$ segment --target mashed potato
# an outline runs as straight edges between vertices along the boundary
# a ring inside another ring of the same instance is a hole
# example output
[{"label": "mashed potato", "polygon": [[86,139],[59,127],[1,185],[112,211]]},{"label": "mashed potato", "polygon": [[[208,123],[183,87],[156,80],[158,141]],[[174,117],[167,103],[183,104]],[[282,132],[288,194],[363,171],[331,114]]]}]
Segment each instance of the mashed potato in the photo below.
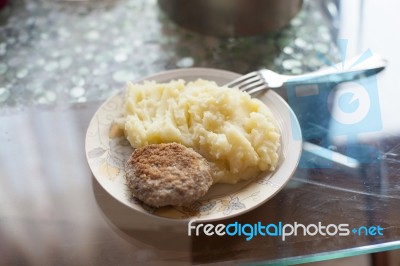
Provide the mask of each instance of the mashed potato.
[{"label": "mashed potato", "polygon": [[127,138],[134,148],[156,143],[162,143],[177,142],[194,149],[206,158],[211,164],[214,183],[233,183],[253,177],[260,171],[274,170],[277,164],[280,134],[278,128],[270,111],[261,101],[251,98],[248,94],[235,89],[217,86],[214,82],[203,80],[186,83],[182,79],[161,84],[150,82],[142,84],[127,83],[126,96],[124,106],[124,118],[121,123]]}]

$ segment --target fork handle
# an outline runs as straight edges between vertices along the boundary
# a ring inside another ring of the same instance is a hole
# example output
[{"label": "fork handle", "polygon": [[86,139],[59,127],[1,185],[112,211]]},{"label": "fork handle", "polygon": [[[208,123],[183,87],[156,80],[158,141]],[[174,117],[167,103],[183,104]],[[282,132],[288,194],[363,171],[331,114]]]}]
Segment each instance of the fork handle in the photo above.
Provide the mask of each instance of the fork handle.
[{"label": "fork handle", "polygon": [[[292,76],[285,76],[285,84],[299,83],[300,84],[310,84],[331,82],[336,83],[351,81],[364,77],[374,75],[383,70],[387,66],[387,61],[378,55],[375,54],[364,61],[363,61],[358,64],[357,63],[357,59],[354,58],[335,65],[331,67],[323,68],[317,71],[305,74]],[[351,62],[356,62],[351,65],[349,69],[344,69],[344,66],[348,67]]]}]

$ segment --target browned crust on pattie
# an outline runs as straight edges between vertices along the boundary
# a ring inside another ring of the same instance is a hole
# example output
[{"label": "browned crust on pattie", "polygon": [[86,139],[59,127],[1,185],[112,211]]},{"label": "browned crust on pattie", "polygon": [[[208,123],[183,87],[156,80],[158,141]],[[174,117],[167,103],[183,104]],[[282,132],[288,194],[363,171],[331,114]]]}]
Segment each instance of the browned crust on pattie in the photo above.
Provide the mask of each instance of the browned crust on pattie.
[{"label": "browned crust on pattie", "polygon": [[151,206],[156,207],[171,205],[186,205],[202,197],[208,190],[212,183],[212,179],[208,162],[199,154],[193,150],[177,143],[168,143],[166,144],[153,144],[140,148],[135,149],[128,161],[126,165],[126,174],[127,184],[129,188],[136,197],[145,203]]}]

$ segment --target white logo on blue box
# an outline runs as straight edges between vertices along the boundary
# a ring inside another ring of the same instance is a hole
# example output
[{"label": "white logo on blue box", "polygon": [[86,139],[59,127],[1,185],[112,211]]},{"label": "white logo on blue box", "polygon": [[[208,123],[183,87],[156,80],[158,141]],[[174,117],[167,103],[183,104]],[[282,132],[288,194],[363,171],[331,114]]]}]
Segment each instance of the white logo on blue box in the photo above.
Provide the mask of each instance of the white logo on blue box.
[{"label": "white logo on blue box", "polygon": [[[378,131],[382,129],[382,124],[379,101],[377,81],[375,76],[359,79],[338,86],[337,82],[333,79],[327,82],[315,84],[306,84],[307,80],[289,83],[286,88],[289,105],[291,106],[299,121],[302,131],[303,139],[307,141],[313,141],[317,140],[319,145],[327,147],[330,143],[329,136],[346,136],[352,140],[356,138],[358,134]],[[331,66],[339,69],[351,69],[355,68],[373,55],[370,50],[365,51],[351,66],[345,66],[344,63],[346,56],[347,40],[340,40],[339,43],[342,59],[342,65]],[[324,165],[319,165],[318,168],[332,167],[328,159]],[[300,162],[300,167],[315,167],[304,162]],[[300,138],[301,134],[294,134],[294,138]],[[330,156],[325,154],[325,158]]]}]

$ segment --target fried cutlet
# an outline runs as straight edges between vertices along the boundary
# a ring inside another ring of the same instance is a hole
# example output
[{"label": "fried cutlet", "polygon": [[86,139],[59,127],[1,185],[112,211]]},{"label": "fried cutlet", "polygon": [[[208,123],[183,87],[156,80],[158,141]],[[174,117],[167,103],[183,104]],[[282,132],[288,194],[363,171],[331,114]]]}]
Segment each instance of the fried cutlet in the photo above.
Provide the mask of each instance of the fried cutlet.
[{"label": "fried cutlet", "polygon": [[179,206],[186,205],[200,198],[207,192],[213,181],[210,171],[210,167],[206,159],[192,149],[176,143],[167,143],[165,144],[153,144],[135,149],[126,164],[126,173],[127,185],[135,197],[148,205],[155,207],[160,207],[170,205]]}]

